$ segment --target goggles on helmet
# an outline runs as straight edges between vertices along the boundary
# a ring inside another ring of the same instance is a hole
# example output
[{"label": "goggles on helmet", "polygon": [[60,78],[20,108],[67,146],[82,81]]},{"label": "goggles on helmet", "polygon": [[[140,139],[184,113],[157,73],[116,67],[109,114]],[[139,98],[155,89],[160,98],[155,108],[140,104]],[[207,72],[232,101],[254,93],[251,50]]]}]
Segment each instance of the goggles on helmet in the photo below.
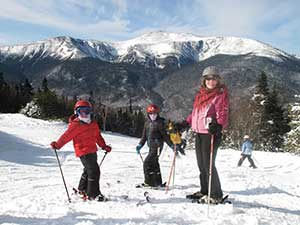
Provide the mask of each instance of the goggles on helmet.
[{"label": "goggles on helmet", "polygon": [[88,115],[92,112],[92,108],[87,106],[82,106],[84,107],[78,107],[76,110],[76,114],[79,115],[79,114],[82,115]]},{"label": "goggles on helmet", "polygon": [[211,74],[212,75],[207,75],[204,77],[206,81],[207,80],[218,80],[219,79],[219,75],[215,75]]}]

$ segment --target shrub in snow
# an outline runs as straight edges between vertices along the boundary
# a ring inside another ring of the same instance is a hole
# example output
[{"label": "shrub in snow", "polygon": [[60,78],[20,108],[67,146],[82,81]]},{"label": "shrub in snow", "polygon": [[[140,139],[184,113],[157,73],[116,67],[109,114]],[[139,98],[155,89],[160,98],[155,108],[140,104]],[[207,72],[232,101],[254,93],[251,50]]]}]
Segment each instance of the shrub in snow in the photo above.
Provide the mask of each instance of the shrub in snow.
[{"label": "shrub in snow", "polygon": [[38,106],[34,100],[30,101],[32,102],[27,103],[25,107],[20,110],[20,114],[21,113],[29,117],[37,118],[41,118],[41,110],[39,106]]}]

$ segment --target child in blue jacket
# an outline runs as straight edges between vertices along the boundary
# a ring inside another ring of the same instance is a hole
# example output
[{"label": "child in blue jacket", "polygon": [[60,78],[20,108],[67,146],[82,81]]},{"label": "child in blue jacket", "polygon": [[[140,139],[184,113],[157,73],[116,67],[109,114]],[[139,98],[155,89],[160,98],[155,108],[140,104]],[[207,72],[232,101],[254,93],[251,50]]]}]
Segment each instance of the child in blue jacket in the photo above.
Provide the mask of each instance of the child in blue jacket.
[{"label": "child in blue jacket", "polygon": [[253,149],[253,145],[250,139],[249,135],[245,135],[244,138],[244,143],[242,145],[242,150],[241,157],[238,163],[238,166],[241,166],[246,157],[247,159],[248,157],[249,164],[250,162],[250,167],[255,168],[257,168],[254,163],[253,159],[251,157]]}]

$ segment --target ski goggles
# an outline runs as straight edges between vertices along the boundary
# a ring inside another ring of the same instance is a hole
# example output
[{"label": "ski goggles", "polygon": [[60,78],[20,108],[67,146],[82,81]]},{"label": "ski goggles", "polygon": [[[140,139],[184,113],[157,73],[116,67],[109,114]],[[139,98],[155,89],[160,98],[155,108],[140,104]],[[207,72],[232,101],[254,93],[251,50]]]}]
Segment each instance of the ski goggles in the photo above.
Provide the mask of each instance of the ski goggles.
[{"label": "ski goggles", "polygon": [[83,107],[78,107],[76,110],[76,114],[81,115],[87,115],[91,114],[92,110],[92,108],[90,107],[85,106]]},{"label": "ski goggles", "polygon": [[211,74],[212,75],[208,75],[203,78],[206,80],[219,80],[220,78],[220,76],[219,75],[215,75]]}]

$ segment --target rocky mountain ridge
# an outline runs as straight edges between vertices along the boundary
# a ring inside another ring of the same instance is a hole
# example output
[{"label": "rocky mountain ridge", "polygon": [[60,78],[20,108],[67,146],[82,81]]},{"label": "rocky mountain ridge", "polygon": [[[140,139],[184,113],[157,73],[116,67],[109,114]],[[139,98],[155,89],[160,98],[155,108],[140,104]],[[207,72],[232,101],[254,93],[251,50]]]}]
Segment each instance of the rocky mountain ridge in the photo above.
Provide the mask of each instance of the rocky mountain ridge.
[{"label": "rocky mountain ridge", "polygon": [[253,88],[258,77],[262,71],[266,72],[271,85],[276,83],[282,91],[283,99],[287,101],[290,97],[300,93],[300,60],[296,57],[263,43],[249,39],[233,37],[202,37],[190,34],[180,33],[152,32],[127,41],[117,42],[86,41],[69,37],[58,37],[26,45],[6,46],[0,47],[0,71],[4,72],[5,79],[18,80],[28,78],[37,88],[46,76],[50,88],[55,89],[57,93],[69,96],[79,95],[93,92],[97,100],[113,106],[123,106],[128,104],[130,98],[134,104],[143,107],[150,102],[154,102],[162,106],[165,113],[172,118],[179,119],[186,116],[191,109],[194,96],[199,87],[202,70],[207,66],[214,65],[220,67],[223,79],[228,86],[232,98],[236,98],[249,95],[253,92]]}]

